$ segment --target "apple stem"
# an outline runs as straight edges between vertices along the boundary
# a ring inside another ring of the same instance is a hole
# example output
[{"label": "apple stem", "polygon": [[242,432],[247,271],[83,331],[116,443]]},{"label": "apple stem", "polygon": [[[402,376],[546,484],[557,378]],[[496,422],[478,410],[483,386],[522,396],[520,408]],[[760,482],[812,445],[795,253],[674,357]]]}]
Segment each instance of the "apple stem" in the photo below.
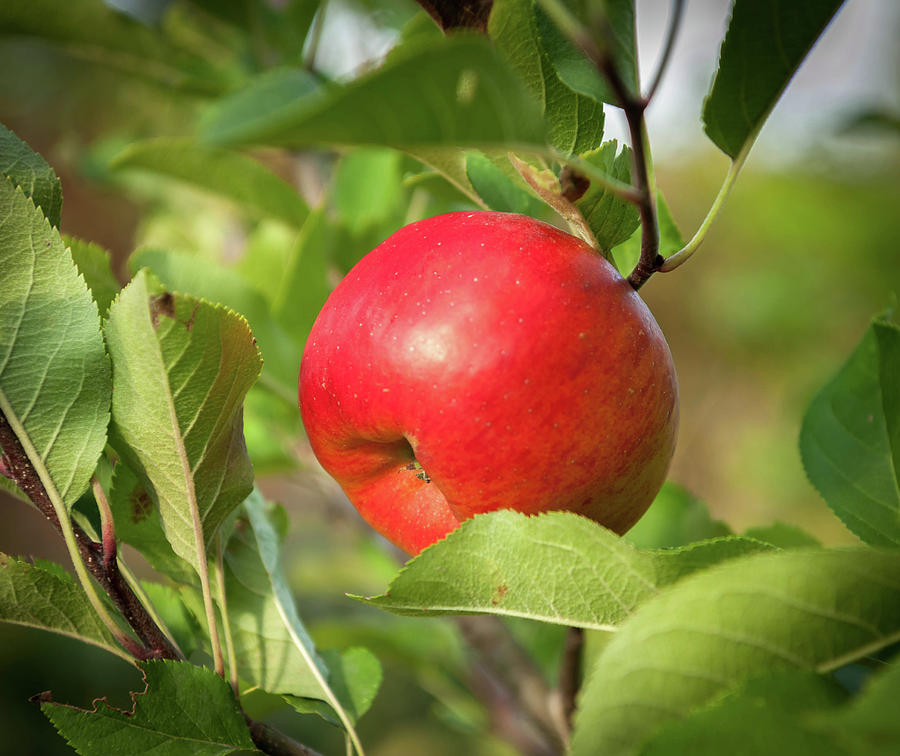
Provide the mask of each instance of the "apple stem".
[{"label": "apple stem", "polygon": [[615,61],[612,31],[605,15],[592,20],[592,30],[587,29],[576,16],[559,0],[539,0],[540,4],[560,29],[593,63],[612,89],[617,104],[624,112],[628,126],[632,150],[633,195],[626,197],[638,207],[642,230],[640,257],[627,279],[636,291],[656,272],[662,268],[665,260],[659,253],[659,228],[655,180],[646,125],[645,112],[657,88],[669,61],[683,12],[683,0],[673,0],[673,7],[666,39],[658,67],[646,96],[640,94],[639,87],[633,92],[623,79]]}]

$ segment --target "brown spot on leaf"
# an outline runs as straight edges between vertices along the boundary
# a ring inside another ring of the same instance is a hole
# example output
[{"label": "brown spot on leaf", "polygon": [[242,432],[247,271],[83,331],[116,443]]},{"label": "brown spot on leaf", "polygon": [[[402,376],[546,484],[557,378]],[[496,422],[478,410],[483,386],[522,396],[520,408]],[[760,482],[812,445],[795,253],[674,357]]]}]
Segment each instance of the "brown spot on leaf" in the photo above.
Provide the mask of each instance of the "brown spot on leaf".
[{"label": "brown spot on leaf", "polygon": [[199,300],[195,305],[190,317],[185,323],[186,330],[191,331],[194,325],[195,316],[200,306]]},{"label": "brown spot on leaf", "polygon": [[132,522],[136,524],[141,522],[149,516],[153,509],[153,503],[146,491],[140,487],[135,488],[130,497],[130,509]]},{"label": "brown spot on leaf", "polygon": [[493,596],[491,600],[492,605],[496,606],[503,601],[508,592],[509,588],[508,584],[500,584],[496,589]]},{"label": "brown spot on leaf", "polygon": [[175,304],[173,295],[167,291],[157,295],[152,295],[149,299],[149,306],[152,322],[154,329],[158,328],[160,317],[163,316],[175,319]]}]

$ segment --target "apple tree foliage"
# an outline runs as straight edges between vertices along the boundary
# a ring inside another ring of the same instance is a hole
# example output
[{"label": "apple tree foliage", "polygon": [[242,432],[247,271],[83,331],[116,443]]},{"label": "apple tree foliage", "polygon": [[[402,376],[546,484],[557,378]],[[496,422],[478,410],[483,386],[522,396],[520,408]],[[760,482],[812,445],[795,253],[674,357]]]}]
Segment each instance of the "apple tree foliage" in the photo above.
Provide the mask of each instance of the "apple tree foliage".
[{"label": "apple tree foliage", "polygon": [[[239,261],[203,258],[175,244],[140,247],[129,259],[130,280],[121,287],[104,248],[61,233],[62,186],[52,167],[5,126],[0,135],[0,485],[51,521],[68,548],[71,568],[0,554],[0,620],[76,638],[135,664],[146,681],[127,712],[99,700],[90,711],[42,697],[39,705],[63,738],[80,754],[313,753],[245,713],[241,697],[260,690],[300,716],[319,715],[344,732],[349,750],[365,752],[355,727],[378,693],[382,672],[376,654],[337,631],[348,642],[340,651],[319,649],[307,630],[280,555],[288,516],[260,493],[256,479],[301,465],[295,450],[302,441],[295,400],[297,360],[312,322],[336,279],[380,239],[408,221],[456,208],[490,208],[565,222],[640,285],[650,274],[671,270],[692,255],[721,206],[771,109],[841,3],[831,0],[734,1],[715,76],[699,117],[710,140],[732,160],[718,199],[696,235],[686,244],[654,183],[643,111],[662,74],[642,83],[637,76],[633,0],[502,0],[403,6],[404,22],[384,60],[334,81],[315,68],[324,8],[313,1],[135,3],[128,14],[98,0],[6,0],[0,7],[0,35],[26,37],[168,93],[187,118],[183,133],[133,140],[105,156],[102,170],[127,191],[138,174],[163,194],[185,185],[222,198],[246,221],[246,246]],[[519,713],[532,723],[530,752],[583,754],[762,753],[883,754],[900,743],[895,707],[900,677],[891,659],[900,628],[900,329],[885,314],[874,319],[855,352],[811,403],[800,431],[800,449],[810,481],[862,545],[829,549],[796,528],[777,524],[735,534],[681,488],[668,484],[643,520],[623,539],[572,513],[530,517],[507,511],[478,516],[407,564],[378,597],[352,597],[376,610],[417,617],[489,615],[532,656],[520,661],[556,676],[559,664],[530,643],[536,628],[560,626],[584,645],[561,662],[572,674],[537,704],[520,695]],[[624,108],[635,143],[604,140],[604,105]],[[299,165],[326,173],[317,196],[299,192],[290,179]],[[139,581],[121,550],[126,544],[143,554],[157,578]],[[412,659],[414,641],[400,637],[392,647]],[[671,42],[684,3],[672,2]]]}]

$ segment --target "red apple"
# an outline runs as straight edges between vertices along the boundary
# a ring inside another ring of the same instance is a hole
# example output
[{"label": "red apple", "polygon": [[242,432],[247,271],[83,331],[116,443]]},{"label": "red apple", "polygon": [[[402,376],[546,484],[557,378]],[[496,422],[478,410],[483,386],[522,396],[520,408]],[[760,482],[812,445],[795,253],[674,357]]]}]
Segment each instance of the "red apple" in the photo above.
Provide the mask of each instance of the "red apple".
[{"label": "red apple", "polygon": [[531,217],[492,212],[454,212],[404,226],[363,258],[335,289],[316,320],[302,358],[298,399],[311,446],[322,465],[340,484],[363,518],[376,530],[409,554],[416,554],[474,515],[506,507],[530,514],[562,509],[582,514],[621,534],[646,511],[664,480],[675,443],[678,409],[676,374],[666,341],[644,302],[614,268],[585,242]]}]

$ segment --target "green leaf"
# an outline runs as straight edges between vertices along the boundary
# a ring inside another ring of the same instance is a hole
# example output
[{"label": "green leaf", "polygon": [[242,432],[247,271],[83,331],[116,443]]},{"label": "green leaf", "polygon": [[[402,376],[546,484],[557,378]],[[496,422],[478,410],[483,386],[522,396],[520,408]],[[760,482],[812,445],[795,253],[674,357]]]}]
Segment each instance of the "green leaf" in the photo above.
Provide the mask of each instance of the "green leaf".
[{"label": "green leaf", "polygon": [[4,279],[0,291],[0,409],[18,438],[51,498],[71,507],[87,487],[106,442],[111,390],[109,361],[104,349],[97,307],[56,230],[25,195],[8,181],[0,179],[0,270]]},{"label": "green leaf", "polygon": [[[324,651],[320,654],[329,668],[329,684],[352,722],[357,722],[361,716],[368,711],[380,687],[382,679],[382,669],[378,660],[367,648],[353,647],[341,653],[332,650]],[[298,698],[293,696],[284,696],[285,701],[300,713],[315,713],[335,725],[340,724],[331,707],[322,700]]]},{"label": "green leaf", "polygon": [[531,193],[516,183],[487,156],[479,152],[471,152],[466,155],[466,171],[470,184],[491,210],[532,215],[540,211],[540,205]]},{"label": "green leaf", "polygon": [[42,703],[40,708],[64,738],[83,756],[144,756],[149,753],[164,753],[168,756],[223,756],[239,751],[261,752],[255,748],[242,713],[227,682],[210,670],[184,662],[166,661],[149,661],[141,664],[147,685],[143,693],[133,694],[134,710],[129,713],[112,707],[103,699],[95,700],[93,712],[51,702]]},{"label": "green leaf", "polygon": [[538,108],[513,72],[504,63],[485,39],[462,34],[422,44],[412,44],[395,50],[390,59],[378,69],[346,85],[298,97],[295,92],[272,86],[271,79],[225,100],[204,123],[202,133],[209,142],[220,145],[254,143],[293,147],[315,144],[378,145],[402,148],[442,145],[477,146],[496,144],[543,144],[543,128]]},{"label": "green leaf", "polygon": [[335,169],[333,177],[332,198],[340,219],[352,234],[363,233],[391,216],[399,216],[396,225],[401,225],[406,206],[401,183],[402,179],[401,164],[402,154],[394,150],[379,148],[360,148],[349,152],[342,156]]},{"label": "green leaf", "polygon": [[742,534],[746,537],[753,538],[771,544],[781,549],[815,547],[823,545],[816,538],[796,526],[779,521],[767,526],[760,526],[749,528]]},{"label": "green leaf", "polygon": [[63,239],[70,252],[78,270],[86,282],[94,299],[97,303],[101,316],[105,316],[109,307],[121,288],[114,276],[111,267],[110,253],[98,245],[75,238],[64,234]]},{"label": "green leaf", "polygon": [[[572,90],[601,102],[617,105],[616,97],[606,81],[599,73],[595,64],[586,58],[556,26],[544,12],[538,12],[538,27],[545,50],[559,78]],[[617,69],[627,87],[635,94],[638,90],[638,82],[636,62],[635,19],[634,0],[602,0],[595,2],[574,3],[580,7],[582,20],[590,23],[588,16],[601,17],[607,28],[612,46],[612,56]],[[606,33],[598,29],[597,37]]]},{"label": "green leaf", "polygon": [[[281,621],[277,628],[275,623],[269,623],[269,629],[275,633],[272,646],[263,647],[263,653],[275,651],[280,654],[279,662],[291,666],[301,665],[305,688],[312,691],[309,696],[326,701],[335,712],[358,752],[362,751],[352,723],[354,709],[368,698],[367,688],[371,683],[371,678],[348,674],[343,664],[334,672],[337,681],[344,689],[345,699],[355,708],[346,709],[326,677],[330,674],[321,659],[317,658],[314,646],[301,620],[280,564],[280,537],[272,522],[272,514],[267,503],[255,489],[244,503],[255,541],[256,550],[264,572],[258,576],[257,586],[268,580],[268,588],[264,589],[267,602],[272,605]],[[372,673],[370,660],[363,665],[364,674]],[[302,695],[295,690],[285,692]]]},{"label": "green leaf", "polygon": [[581,692],[572,748],[572,754],[632,754],[664,724],[673,722],[751,678],[786,669],[827,673],[900,640],[900,554],[861,548],[828,550],[797,549],[756,554],[729,561],[687,577],[643,604],[612,638],[599,655]]},{"label": "green leaf", "polygon": [[819,756],[847,756],[847,752],[838,746],[831,735],[817,730],[811,722],[817,714],[833,715],[833,711],[847,695],[832,679],[809,672],[782,672],[748,681],[723,699],[693,713],[686,718],[663,726],[640,751],[641,756],[664,756],[689,753],[698,756],[718,756],[723,753],[770,754],[775,743],[780,754],[815,754]]},{"label": "green leaf", "polygon": [[[662,548],[682,546],[697,541],[730,535],[731,531],[725,523],[712,519],[706,505],[679,486],[671,482],[666,482],[650,507],[634,527],[625,535],[625,539],[639,548]],[[756,537],[747,532],[747,537]]]},{"label": "green leaf", "polygon": [[271,216],[295,227],[301,227],[309,211],[303,199],[293,187],[259,162],[243,154],[223,149],[209,148],[187,139],[171,138],[159,138],[131,144],[110,162],[113,169],[138,169],[170,177],[223,196],[258,214]]},{"label": "green leaf", "polygon": [[138,478],[135,472],[120,460],[114,467],[112,486],[107,493],[115,525],[117,539],[137,549],[154,569],[180,583],[190,584],[195,581],[194,571],[188,562],[176,555],[165,534],[157,505],[145,486]]},{"label": "green leaf", "polygon": [[497,47],[517,72],[532,94],[539,100],[548,129],[550,143],[568,154],[580,154],[596,148],[602,142],[604,118],[602,104],[592,97],[579,94],[561,81],[544,47],[539,27],[549,23],[538,10],[532,0],[495,0],[489,21],[488,30]]},{"label": "green leaf", "polygon": [[0,621],[53,632],[91,644],[131,662],[133,658],[122,649],[102,622],[81,587],[63,569],[44,569],[0,552]]},{"label": "green leaf", "polygon": [[[322,694],[320,680],[328,675],[328,670],[319,658],[299,617],[295,615],[296,626],[289,627],[283,615],[279,597],[294,606],[292,598],[287,588],[278,597],[273,582],[284,579],[278,564],[281,538],[272,522],[272,514],[266,508],[266,502],[254,491],[245,508],[254,512],[255,521],[262,531],[263,538],[270,537],[272,541],[265,546],[276,551],[274,567],[278,572],[273,577],[262,560],[258,535],[247,514],[239,517],[224,554],[225,583],[228,612],[241,679],[270,693],[319,698]],[[303,642],[303,654],[295,644],[295,636]],[[316,665],[316,671],[310,667],[310,661]]]},{"label": "green leaf", "polygon": [[198,641],[202,636],[203,628],[186,606],[178,591],[169,585],[146,581],[141,581],[141,586],[148,597],[155,611],[162,619],[165,625],[171,633],[185,657],[190,658],[200,645]]},{"label": "green leaf", "polygon": [[401,615],[426,616],[453,614],[492,614],[513,616],[592,629],[611,630],[632,614],[639,604],[682,576],[725,559],[770,547],[758,542],[737,538],[708,541],[683,550],[639,551],[608,530],[583,517],[565,512],[554,512],[531,517],[509,510],[501,510],[467,520],[455,531],[414,558],[396,576],[383,596],[359,600]]},{"label": "green leaf", "polygon": [[107,342],[113,365],[114,390],[112,404],[114,447],[138,474],[159,511],[167,538],[177,554],[199,571],[205,566],[206,552],[224,518],[251,492],[253,474],[242,436],[241,400],[260,373],[261,361],[246,320],[227,310],[188,296],[166,292],[156,279],[144,270],[135,277],[111,307],[106,327]]},{"label": "green leaf", "polygon": [[718,67],[703,107],[703,121],[706,134],[720,149],[733,159],[751,145],[770,112],[807,54],[844,0],[773,0],[762,7],[754,0],[735,0],[728,29],[720,50]]},{"label": "green leaf", "polygon": [[[290,335],[298,346],[297,356],[302,353],[301,347],[305,343],[314,322],[332,289],[330,281],[330,264],[340,251],[353,247],[343,230],[330,223],[323,207],[311,214],[298,239],[290,248],[282,267],[280,280],[272,287],[272,311],[277,321]],[[296,367],[299,362],[295,358],[292,378],[296,380]]]},{"label": "green leaf", "polygon": [[[630,238],[640,224],[639,214],[635,205],[616,196],[600,184],[593,182],[583,196],[575,202],[576,207],[580,210],[605,255],[613,248]],[[610,140],[597,149],[584,155],[584,159],[602,170],[611,177],[627,184],[631,183],[631,171],[632,151],[625,145],[617,155],[618,143],[614,140]]]},{"label": "green leaf", "polygon": [[38,154],[6,127],[0,124],[0,174],[4,175],[15,185],[21,187],[24,194],[31,199],[47,218],[52,226],[59,227],[62,202],[62,193],[61,182],[50,165]]},{"label": "green leaf", "polygon": [[213,94],[223,91],[226,84],[224,76],[203,59],[167,39],[164,34],[146,27],[124,14],[114,10],[102,0],[69,0],[63,4],[52,0],[5,0],[0,6],[0,29],[3,35],[31,36],[59,46],[69,55],[149,80],[167,87],[200,93]]},{"label": "green leaf", "polygon": [[149,268],[167,290],[181,292],[228,308],[246,318],[264,360],[261,383],[294,405],[296,400],[297,367],[299,356],[299,347],[274,320],[265,298],[252,286],[246,283],[236,271],[197,256],[152,249],[144,249],[136,252],[129,261],[132,271]]},{"label": "green leaf", "polygon": [[867,331],[859,345],[845,365],[811,402],[804,419],[800,435],[800,449],[803,463],[810,480],[832,509],[856,535],[872,545],[900,545],[900,406],[898,402],[897,367],[900,356],[900,328],[885,321],[876,321]]},{"label": "green leaf", "polygon": [[866,753],[875,756],[889,752],[900,743],[900,726],[896,714],[896,703],[900,694],[900,666],[895,658],[886,669],[870,678],[865,687],[851,703],[840,712],[832,713],[820,723],[823,728],[831,731],[841,741],[853,745],[853,754]]}]

